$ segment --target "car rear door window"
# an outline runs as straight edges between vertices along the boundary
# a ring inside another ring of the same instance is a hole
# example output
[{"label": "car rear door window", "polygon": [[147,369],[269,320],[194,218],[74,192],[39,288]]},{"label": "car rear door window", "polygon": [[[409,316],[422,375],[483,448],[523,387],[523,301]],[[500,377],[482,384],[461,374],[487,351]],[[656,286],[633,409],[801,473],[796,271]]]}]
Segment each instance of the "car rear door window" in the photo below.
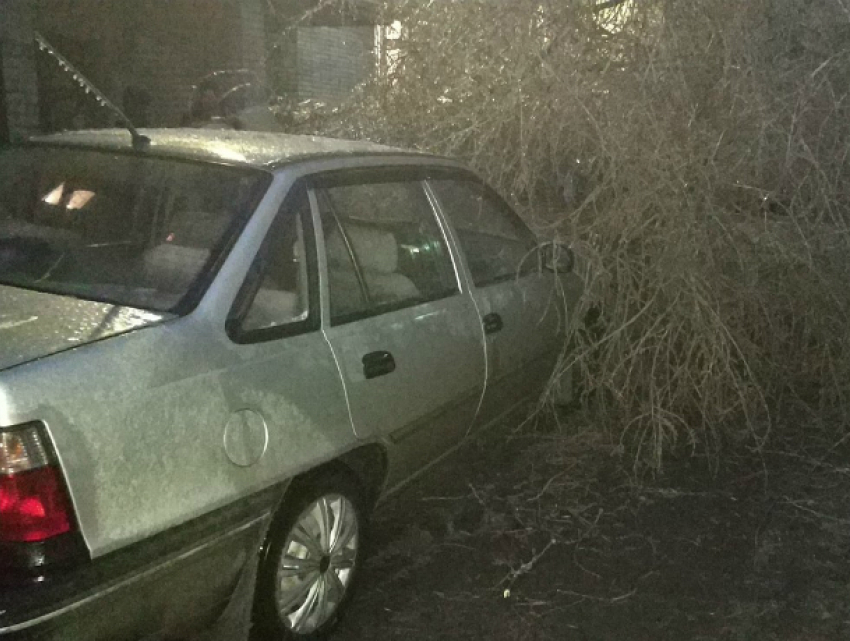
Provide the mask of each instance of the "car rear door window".
[{"label": "car rear door window", "polygon": [[536,252],[537,242],[535,237],[509,206],[497,195],[482,183],[471,179],[437,179],[429,182],[438,199],[442,210],[455,230],[460,245],[465,255],[474,284],[479,287],[513,278],[538,269],[539,264]]},{"label": "car rear door window", "polygon": [[317,327],[317,306],[315,252],[307,191],[301,184],[287,200],[273,223],[256,257],[231,314],[231,327],[238,325],[237,335],[243,340],[253,341],[271,339]]},{"label": "car rear door window", "polygon": [[324,184],[315,191],[325,239],[332,323],[339,323],[365,316],[437,300],[459,292],[457,278],[445,240],[421,181],[414,180]]}]

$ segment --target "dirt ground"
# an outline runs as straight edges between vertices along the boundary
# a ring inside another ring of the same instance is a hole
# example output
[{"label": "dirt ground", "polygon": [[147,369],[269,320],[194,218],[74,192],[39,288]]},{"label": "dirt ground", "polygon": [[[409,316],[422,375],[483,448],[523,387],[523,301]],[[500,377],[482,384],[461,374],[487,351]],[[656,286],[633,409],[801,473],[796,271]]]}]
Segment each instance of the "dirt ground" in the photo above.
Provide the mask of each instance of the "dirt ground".
[{"label": "dirt ground", "polygon": [[372,548],[364,566],[359,592],[334,638],[340,641],[375,639],[600,640],[755,640],[814,641],[850,638],[850,457],[845,450],[823,448],[816,453],[791,444],[777,450],[724,461],[721,471],[711,474],[699,460],[680,461],[659,478],[636,481],[614,447],[578,413],[556,425],[552,417],[522,423],[522,415],[467,446],[381,506],[374,517]]}]

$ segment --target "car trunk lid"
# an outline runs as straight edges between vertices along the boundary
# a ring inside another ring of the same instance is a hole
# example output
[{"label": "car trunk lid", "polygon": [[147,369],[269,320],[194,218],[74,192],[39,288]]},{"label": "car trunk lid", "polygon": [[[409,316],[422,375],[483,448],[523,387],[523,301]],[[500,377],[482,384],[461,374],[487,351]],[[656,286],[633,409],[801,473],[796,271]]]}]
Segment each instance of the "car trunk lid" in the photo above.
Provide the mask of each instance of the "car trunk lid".
[{"label": "car trunk lid", "polygon": [[99,340],[148,326],[170,319],[173,315],[140,310],[135,308],[0,285],[0,371],[53,354]]}]

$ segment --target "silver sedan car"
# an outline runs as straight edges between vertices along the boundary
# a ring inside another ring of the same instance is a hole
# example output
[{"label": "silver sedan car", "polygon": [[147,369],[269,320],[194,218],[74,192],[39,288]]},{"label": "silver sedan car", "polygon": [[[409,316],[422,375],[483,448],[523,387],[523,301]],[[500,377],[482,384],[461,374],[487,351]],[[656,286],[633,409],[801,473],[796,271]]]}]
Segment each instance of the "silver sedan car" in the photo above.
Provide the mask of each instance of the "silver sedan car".
[{"label": "silver sedan car", "polygon": [[0,149],[0,639],[183,639],[203,630],[206,638],[317,638],[330,631],[353,593],[367,535],[366,518],[376,502],[541,388],[562,348],[566,316],[578,288],[569,282],[570,253],[539,242],[504,201],[471,172],[452,160],[369,144],[308,137],[218,131],[150,130],[145,146],[132,145],[125,131],[61,133]]}]

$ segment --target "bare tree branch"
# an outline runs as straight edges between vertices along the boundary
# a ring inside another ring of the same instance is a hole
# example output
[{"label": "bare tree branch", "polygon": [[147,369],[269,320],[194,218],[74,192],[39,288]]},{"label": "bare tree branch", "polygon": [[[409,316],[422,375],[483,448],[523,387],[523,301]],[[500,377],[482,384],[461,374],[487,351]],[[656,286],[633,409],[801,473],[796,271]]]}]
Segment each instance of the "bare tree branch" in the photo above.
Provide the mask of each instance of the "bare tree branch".
[{"label": "bare tree branch", "polygon": [[606,0],[602,2],[594,5],[593,4],[592,10],[595,14],[606,10],[615,8],[624,4],[629,0]]}]

